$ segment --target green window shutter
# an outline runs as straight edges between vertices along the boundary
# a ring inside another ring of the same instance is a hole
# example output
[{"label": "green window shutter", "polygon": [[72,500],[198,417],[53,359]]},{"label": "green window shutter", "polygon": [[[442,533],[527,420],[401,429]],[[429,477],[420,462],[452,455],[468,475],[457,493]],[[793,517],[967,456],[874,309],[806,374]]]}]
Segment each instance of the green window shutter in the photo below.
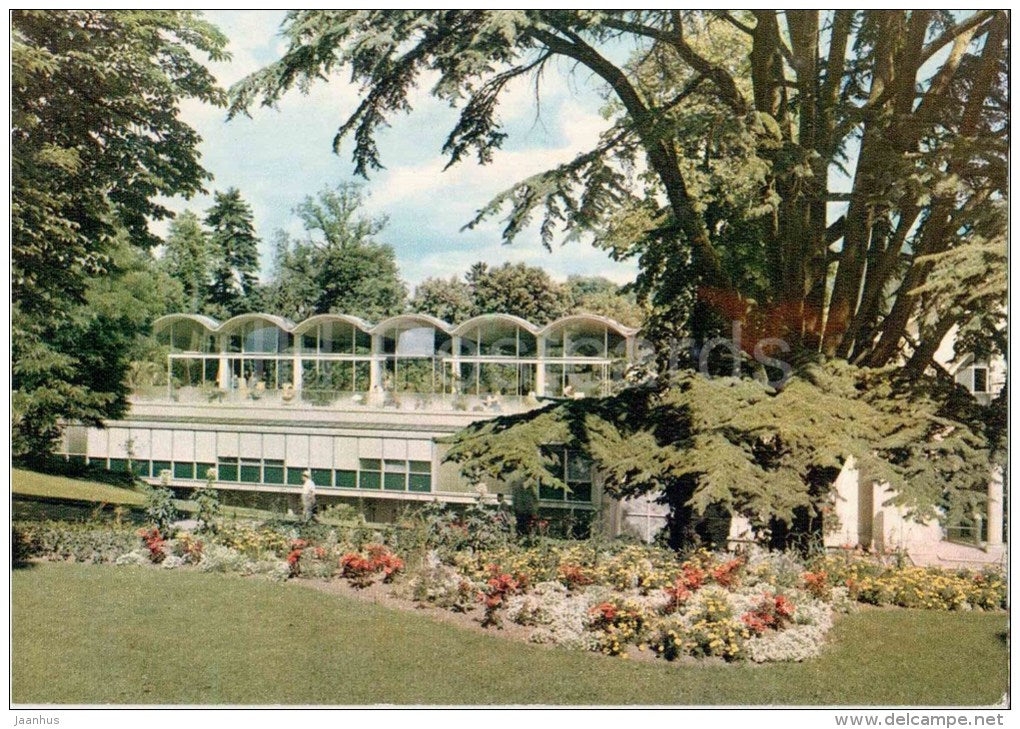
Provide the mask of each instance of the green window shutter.
[{"label": "green window shutter", "polygon": [[196,479],[202,480],[204,481],[208,479],[208,472],[212,469],[214,478],[216,475],[216,465],[212,463],[196,463]]},{"label": "green window shutter", "polygon": [[[137,477],[146,478],[150,476],[150,471],[151,463],[148,461],[133,461],[132,465],[134,473]],[[71,455],[71,461],[74,462],[75,457]]]},{"label": "green window shutter", "polygon": [[402,491],[406,490],[406,475],[402,473],[385,473],[384,488],[387,490]]},{"label": "green window shutter", "polygon": [[287,471],[287,484],[299,486],[303,484],[303,474],[304,468],[298,468],[290,467],[286,469]]},{"label": "green window shutter", "polygon": [[378,459],[360,459],[360,470],[365,471],[382,471],[382,462]]},{"label": "green window shutter", "polygon": [[335,473],[335,483],[337,488],[357,488],[357,472],[349,470],[337,470]]},{"label": "green window shutter", "polygon": [[221,458],[218,465],[218,480],[225,482],[234,482],[238,481],[238,463],[237,459]]},{"label": "green window shutter", "polygon": [[431,492],[431,475],[428,474],[412,473],[409,476],[409,490],[413,492]]},{"label": "green window shutter", "polygon": [[373,489],[377,490],[381,488],[381,474],[377,472],[365,471],[361,471],[359,475],[359,487],[363,489]]},{"label": "green window shutter", "polygon": [[162,471],[172,471],[172,466],[171,462],[161,461],[152,461],[152,469],[151,473],[153,478],[159,478]]},{"label": "green window shutter", "polygon": [[428,461],[409,461],[409,469],[411,473],[418,473],[431,474],[432,463]]},{"label": "green window shutter", "polygon": [[173,467],[174,479],[194,479],[195,477],[194,463],[186,462],[174,462]]},{"label": "green window shutter", "polygon": [[332,471],[329,469],[312,469],[312,480],[315,485],[319,487],[332,487]]},{"label": "green window shutter", "polygon": [[263,461],[263,479],[266,484],[279,484],[281,485],[285,483],[285,473],[284,462],[280,460],[267,459]]}]

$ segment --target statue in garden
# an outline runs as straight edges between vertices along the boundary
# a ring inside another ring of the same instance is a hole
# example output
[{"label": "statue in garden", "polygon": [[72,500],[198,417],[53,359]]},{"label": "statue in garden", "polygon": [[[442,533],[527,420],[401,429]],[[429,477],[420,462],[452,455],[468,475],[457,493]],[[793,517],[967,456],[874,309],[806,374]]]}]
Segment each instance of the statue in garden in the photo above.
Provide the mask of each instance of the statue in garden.
[{"label": "statue in garden", "polygon": [[308,522],[312,520],[315,512],[316,498],[315,486],[310,470],[305,470],[303,474],[302,492],[301,497],[303,512],[302,517],[304,522]]}]

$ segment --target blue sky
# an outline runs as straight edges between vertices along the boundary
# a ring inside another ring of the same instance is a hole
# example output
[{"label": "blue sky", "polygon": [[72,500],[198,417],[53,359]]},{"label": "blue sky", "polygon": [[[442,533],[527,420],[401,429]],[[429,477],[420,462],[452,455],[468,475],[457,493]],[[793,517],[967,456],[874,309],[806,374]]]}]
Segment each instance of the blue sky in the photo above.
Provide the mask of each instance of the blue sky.
[{"label": "blue sky", "polygon": [[[574,273],[604,275],[620,283],[632,280],[636,265],[611,261],[605,253],[578,241],[546,252],[533,230],[508,247],[500,242],[498,218],[472,231],[459,230],[490,198],[519,179],[568,160],[593,146],[607,124],[598,113],[602,101],[591,78],[575,74],[565,64],[547,72],[543,79],[540,115],[527,82],[511,88],[499,110],[510,136],[503,150],[485,167],[468,160],[445,172],[441,147],[456,118],[456,112],[429,95],[427,86],[415,93],[413,113],[392,119],[392,126],[379,136],[384,168],[365,183],[371,213],[387,215],[390,222],[379,238],[394,247],[404,279],[413,285],[426,277],[459,274],[478,259],[495,265],[509,260],[544,266],[558,280]],[[358,103],[357,89],[341,76],[315,86],[307,96],[293,90],[276,109],[254,108],[250,117],[226,121],[224,110],[189,102],[182,106],[182,117],[200,132],[203,165],[215,176],[209,191],[237,187],[253,209],[261,246],[263,270],[268,268],[272,235],[278,229],[301,232],[291,211],[305,196],[354,178],[350,144],[334,155],[331,146],[336,129]],[[285,45],[278,33],[283,11],[207,11],[206,16],[230,38],[231,62],[209,64],[225,88],[281,55]],[[171,209],[204,211],[212,201],[209,195],[172,201]]]}]

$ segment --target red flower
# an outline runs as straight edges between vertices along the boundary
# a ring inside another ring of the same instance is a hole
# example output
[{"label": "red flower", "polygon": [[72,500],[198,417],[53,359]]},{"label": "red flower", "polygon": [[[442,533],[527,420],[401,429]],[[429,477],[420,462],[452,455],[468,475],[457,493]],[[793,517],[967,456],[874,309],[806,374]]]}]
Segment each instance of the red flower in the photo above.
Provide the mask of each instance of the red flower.
[{"label": "red flower", "polygon": [[764,593],[755,610],[742,614],[741,619],[748,628],[759,635],[770,629],[779,631],[784,628],[789,622],[795,610],[795,605],[784,595],[774,596],[770,593]]},{"label": "red flower", "polygon": [[564,564],[559,567],[560,577],[567,585],[571,589],[592,584],[594,581],[593,577],[583,568],[577,565],[571,564]]},{"label": "red flower", "polygon": [[706,574],[704,570],[697,566],[690,563],[684,563],[682,570],[682,574],[677,584],[682,583],[684,587],[693,592],[698,590],[703,584]]},{"label": "red flower", "polygon": [[140,529],[135,533],[142,538],[149,551],[150,560],[155,563],[161,563],[166,556],[165,547],[165,540],[161,535],[157,527],[149,530]]},{"label": "red flower", "polygon": [[736,558],[714,568],[711,573],[714,581],[721,586],[728,588],[734,585],[737,580],[737,573],[743,565],[743,560],[740,558]]},{"label": "red flower", "polygon": [[824,570],[817,572],[807,572],[803,573],[802,577],[806,590],[813,596],[820,599],[825,598],[829,592],[828,585],[828,575]]},{"label": "red flower", "polygon": [[591,608],[591,613],[594,614],[599,615],[608,622],[612,622],[617,617],[617,606],[610,602],[605,602]]}]

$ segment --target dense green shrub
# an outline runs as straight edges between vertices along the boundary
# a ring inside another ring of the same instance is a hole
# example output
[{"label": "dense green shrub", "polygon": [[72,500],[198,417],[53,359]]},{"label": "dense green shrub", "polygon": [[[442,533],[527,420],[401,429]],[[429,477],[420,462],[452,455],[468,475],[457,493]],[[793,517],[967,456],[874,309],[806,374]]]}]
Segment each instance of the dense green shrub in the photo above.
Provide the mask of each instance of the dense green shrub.
[{"label": "dense green shrub", "polygon": [[197,507],[197,521],[200,530],[212,532],[216,530],[221,511],[221,507],[218,492],[212,486],[213,482],[211,478],[209,484],[204,488],[197,489],[193,497]]},{"label": "dense green shrub", "polygon": [[48,521],[44,522],[16,522],[12,528],[12,537],[17,549],[14,559],[19,560],[36,557],[94,563],[112,563],[121,555],[137,547],[138,539],[132,528],[120,528],[109,524]]},{"label": "dense green shrub", "polygon": [[178,512],[174,503],[174,495],[171,489],[163,487],[153,487],[149,490],[146,500],[146,515],[150,523],[159,530],[161,534],[172,534],[172,525],[178,518]]}]

